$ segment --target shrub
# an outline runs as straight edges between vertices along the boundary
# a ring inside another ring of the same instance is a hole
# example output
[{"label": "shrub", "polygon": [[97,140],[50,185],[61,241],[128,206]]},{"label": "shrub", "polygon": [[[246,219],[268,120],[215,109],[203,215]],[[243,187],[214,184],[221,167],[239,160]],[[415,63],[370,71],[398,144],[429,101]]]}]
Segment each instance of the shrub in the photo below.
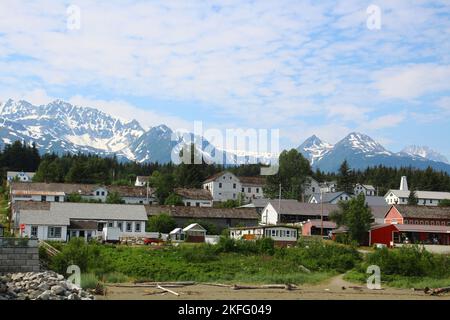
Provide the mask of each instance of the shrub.
[{"label": "shrub", "polygon": [[202,245],[191,246],[187,247],[187,246],[180,248],[182,257],[188,262],[200,263],[204,263],[212,261],[218,259],[216,250],[213,245],[207,244],[200,244]]},{"label": "shrub", "polygon": [[95,274],[89,273],[83,273],[85,274],[81,274],[81,287],[84,289],[95,289],[99,283],[99,282]]},{"label": "shrub", "polygon": [[153,232],[168,233],[174,229],[176,228],[176,221],[170,216],[168,214],[162,213],[163,214],[153,216],[148,219],[148,221],[146,229],[147,232]]}]

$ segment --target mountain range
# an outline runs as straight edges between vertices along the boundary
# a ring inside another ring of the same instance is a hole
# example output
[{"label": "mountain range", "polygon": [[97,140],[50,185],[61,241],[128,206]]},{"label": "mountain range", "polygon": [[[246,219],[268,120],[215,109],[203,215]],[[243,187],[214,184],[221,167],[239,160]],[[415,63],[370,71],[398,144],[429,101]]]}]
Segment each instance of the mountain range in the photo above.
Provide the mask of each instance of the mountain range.
[{"label": "mountain range", "polygon": [[[34,142],[41,153],[53,152],[58,154],[71,153],[90,153],[106,156],[116,155],[119,160],[125,161],[170,163],[173,150],[178,153],[181,147],[196,138],[192,133],[175,132],[164,124],[145,130],[136,120],[124,121],[93,108],[76,106],[58,99],[48,104],[37,106],[25,101],[15,101],[10,99],[0,105],[0,148],[17,140],[29,143]],[[420,168],[432,167],[450,173],[450,165],[445,157],[427,147],[408,146],[397,154],[388,150],[368,136],[361,133],[351,133],[333,146],[314,135],[302,143],[297,149],[311,162],[313,168],[319,168],[324,171],[336,171],[346,158],[352,168],[360,169],[381,164],[392,167],[409,166]],[[206,139],[202,139],[202,148],[198,148],[206,160],[211,160],[220,152],[226,164],[236,164],[260,162],[269,163],[270,155],[252,155],[228,150],[224,151],[209,143]]]},{"label": "mountain range", "polygon": [[347,160],[351,168],[363,170],[370,166],[384,165],[390,167],[407,167],[409,166],[421,169],[425,169],[429,166],[437,170],[441,170],[450,173],[450,165],[445,157],[427,147],[408,147],[397,153],[391,152],[367,135],[358,132],[354,132],[349,134],[337,143],[333,145],[323,141],[314,135],[303,142],[297,149],[300,152],[311,162],[313,169],[320,169],[326,172],[336,172],[343,161]]}]

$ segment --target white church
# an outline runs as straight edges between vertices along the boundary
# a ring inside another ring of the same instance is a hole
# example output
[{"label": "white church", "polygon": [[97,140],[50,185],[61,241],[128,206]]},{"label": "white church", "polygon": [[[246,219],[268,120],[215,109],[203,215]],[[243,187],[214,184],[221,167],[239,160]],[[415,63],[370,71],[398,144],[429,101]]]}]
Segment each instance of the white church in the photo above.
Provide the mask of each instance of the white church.
[{"label": "white church", "polygon": [[[399,190],[392,189],[387,192],[385,196],[386,202],[390,205],[398,204],[403,205],[408,205],[408,198],[410,194],[410,190],[408,188],[407,177],[403,176],[401,179],[400,188]],[[440,202],[445,199],[450,199],[450,192],[421,191],[416,191],[416,195],[418,199],[418,205],[431,206],[438,206]]]}]

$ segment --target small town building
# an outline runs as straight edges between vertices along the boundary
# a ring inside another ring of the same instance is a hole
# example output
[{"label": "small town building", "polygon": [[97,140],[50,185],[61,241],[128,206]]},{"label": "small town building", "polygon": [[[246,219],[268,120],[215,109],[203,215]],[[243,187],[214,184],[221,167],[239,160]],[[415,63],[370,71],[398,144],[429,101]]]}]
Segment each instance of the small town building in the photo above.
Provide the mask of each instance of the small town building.
[{"label": "small town building", "polygon": [[154,206],[146,205],[145,207],[147,214],[149,217],[162,214],[167,214],[172,217],[173,217],[177,224],[177,227],[182,227],[195,222],[201,224],[204,222],[209,223],[215,226],[219,235],[223,229],[239,226],[249,226],[258,224],[259,220],[259,216],[257,212],[254,208],[226,208],[204,207],[180,206]]},{"label": "small town building", "polygon": [[[329,214],[334,211],[339,210],[339,206],[336,204],[323,203],[325,204],[307,203],[300,202],[296,200],[282,199],[281,201],[277,200],[271,200],[263,210],[261,216],[261,224],[267,225],[274,224],[296,223],[303,222],[310,220],[320,220],[323,215],[323,220],[328,221]],[[390,207],[385,205],[383,206],[369,206],[373,216],[373,221],[376,223],[384,223],[384,218]]]},{"label": "small town building", "polygon": [[252,241],[265,238],[269,238],[273,239],[276,245],[281,246],[295,245],[298,239],[299,233],[298,228],[293,226],[277,225],[273,225],[269,226],[255,226],[235,228],[230,228],[229,232],[230,238],[237,240],[247,240]]},{"label": "small town building", "polygon": [[19,171],[21,172],[13,171],[7,171],[7,185],[9,185],[12,181],[23,182],[31,182],[35,174],[35,172],[27,172]]},{"label": "small town building", "polygon": [[360,185],[359,183],[355,185],[354,192],[355,195],[360,195],[358,194],[362,193],[366,196],[376,196],[376,191],[375,187],[371,185],[361,184]]},{"label": "small town building", "polygon": [[201,243],[205,242],[206,233],[206,229],[199,224],[197,223],[192,223],[186,227],[182,230],[185,235],[185,241],[188,242]]},{"label": "small town building", "polygon": [[227,171],[224,171],[208,177],[203,183],[202,188],[209,191],[214,201],[221,202],[229,200],[238,200],[241,194],[243,195],[245,201],[250,201],[251,199],[262,198],[264,197],[263,190],[265,183],[265,179],[261,177],[238,177],[232,173]]},{"label": "small town building", "polygon": [[183,203],[185,206],[208,207],[213,207],[213,199],[210,192],[204,189],[184,188],[175,188],[174,193],[182,198]]},{"label": "small town building", "polygon": [[[390,205],[398,204],[401,205],[407,205],[409,196],[411,192],[408,188],[407,179],[406,177],[401,177],[400,189],[397,190],[393,189],[389,190],[385,195],[386,202]],[[450,201],[450,192],[424,191],[417,190],[419,191],[415,191],[416,196],[418,199],[418,205],[423,206],[438,206],[442,200],[446,199]]]},{"label": "small town building", "polygon": [[[301,224],[302,228],[302,235],[304,236],[308,236],[319,235],[328,236],[331,238],[332,231],[337,228],[337,224],[331,221],[323,221],[319,219],[315,219],[313,220],[309,220]],[[322,231],[322,227],[323,229],[323,234]]]},{"label": "small town building", "polygon": [[450,245],[450,226],[434,225],[399,224],[384,224],[372,227],[370,231],[370,245],[379,244],[383,244],[389,247],[392,247],[399,244],[417,244],[440,245]]},{"label": "small town building", "polygon": [[263,210],[271,200],[272,199],[264,198],[255,198],[257,199],[252,199],[250,203],[243,205],[239,208],[255,208],[258,213],[260,216]]},{"label": "small town building", "polygon": [[317,204],[319,203],[336,204],[340,201],[347,201],[351,199],[352,197],[353,196],[345,192],[328,192],[326,193],[320,193],[311,195],[308,202]]},{"label": "small town building", "polygon": [[385,215],[384,220],[384,224],[404,224],[427,225],[433,225],[450,226],[450,207],[429,207],[419,206],[397,205],[392,205],[389,209]]},{"label": "small town building", "polygon": [[184,241],[186,235],[182,228],[177,227],[169,233],[170,240],[175,241]]},{"label": "small town building", "polygon": [[147,217],[145,209],[143,205],[139,206],[93,203],[86,203],[32,202],[28,201],[26,202],[19,202],[15,204],[14,226],[21,237],[35,238],[43,240],[66,241],[74,237],[83,237],[87,240],[100,235],[105,227],[114,227],[120,229],[120,236],[124,237],[133,236],[143,236],[145,233],[145,226],[147,221]]}]

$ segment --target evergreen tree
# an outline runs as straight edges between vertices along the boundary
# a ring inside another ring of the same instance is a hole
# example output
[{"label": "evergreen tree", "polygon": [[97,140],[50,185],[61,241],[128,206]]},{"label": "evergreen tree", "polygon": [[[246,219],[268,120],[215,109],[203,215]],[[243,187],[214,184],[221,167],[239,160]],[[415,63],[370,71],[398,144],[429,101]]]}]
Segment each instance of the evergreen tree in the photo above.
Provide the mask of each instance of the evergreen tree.
[{"label": "evergreen tree", "polygon": [[350,239],[362,244],[370,228],[373,218],[370,207],[365,203],[365,197],[363,192],[356,197],[346,202],[338,202],[339,209],[330,214],[329,219],[337,223],[338,227],[344,226],[348,228],[348,232]]},{"label": "evergreen tree", "polygon": [[414,206],[418,204],[419,200],[417,196],[416,192],[413,188],[413,190],[411,190],[408,198],[408,205],[412,205]]},{"label": "evergreen tree", "polygon": [[337,177],[337,186],[339,191],[343,191],[349,194],[353,194],[354,191],[355,177],[348,164],[347,160],[346,160],[341,164]]},{"label": "evergreen tree", "polygon": [[283,151],[279,157],[279,168],[278,173],[267,177],[267,184],[264,190],[266,197],[273,198],[278,198],[279,194],[279,187],[281,183],[281,196],[285,199],[294,199],[301,200],[304,186],[309,176],[311,176],[312,172],[309,161],[303,157],[303,155],[293,148],[289,151]]}]

